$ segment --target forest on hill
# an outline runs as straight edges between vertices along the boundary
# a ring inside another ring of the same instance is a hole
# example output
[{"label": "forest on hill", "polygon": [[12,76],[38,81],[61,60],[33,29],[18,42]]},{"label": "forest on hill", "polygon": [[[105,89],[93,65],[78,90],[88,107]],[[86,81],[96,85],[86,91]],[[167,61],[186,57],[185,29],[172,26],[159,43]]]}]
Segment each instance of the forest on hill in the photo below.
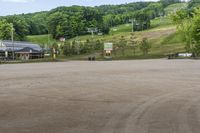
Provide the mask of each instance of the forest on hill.
[{"label": "forest on hill", "polygon": [[[125,4],[117,5],[105,5],[93,7],[76,6],[66,7],[58,7],[49,11],[38,12],[34,13],[15,15],[4,16],[0,17],[0,39],[5,40],[10,40],[10,32],[13,25],[14,31],[14,40],[26,40],[26,35],[34,35],[51,34],[54,39],[58,39],[62,37],[69,39],[77,36],[89,34],[88,29],[89,29],[97,33],[105,34],[109,34],[110,28],[118,25],[132,22],[134,25],[134,31],[138,31],[143,30],[150,28],[151,20],[157,17],[164,16],[165,14],[164,8],[172,4],[182,2],[179,0],[161,0],[157,2],[137,2]],[[197,2],[192,3],[190,3],[189,7],[192,8],[193,6],[197,6]]]}]

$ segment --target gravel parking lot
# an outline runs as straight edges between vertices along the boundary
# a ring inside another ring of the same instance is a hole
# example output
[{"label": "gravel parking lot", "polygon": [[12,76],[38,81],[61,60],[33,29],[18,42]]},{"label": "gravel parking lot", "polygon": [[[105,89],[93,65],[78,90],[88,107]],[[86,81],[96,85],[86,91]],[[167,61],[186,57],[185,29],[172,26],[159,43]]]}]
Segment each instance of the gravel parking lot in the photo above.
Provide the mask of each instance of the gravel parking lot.
[{"label": "gravel parking lot", "polygon": [[23,64],[4,65],[0,65],[0,133],[200,133],[200,61],[196,60],[171,60],[159,59],[157,60],[114,61],[100,62],[76,61],[53,63]]}]

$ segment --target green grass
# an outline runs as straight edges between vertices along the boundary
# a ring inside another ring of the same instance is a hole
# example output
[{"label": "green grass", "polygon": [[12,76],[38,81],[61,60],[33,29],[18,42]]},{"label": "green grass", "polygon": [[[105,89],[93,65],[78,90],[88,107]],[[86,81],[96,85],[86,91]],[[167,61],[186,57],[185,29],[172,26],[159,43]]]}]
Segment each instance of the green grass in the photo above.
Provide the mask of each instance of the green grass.
[{"label": "green grass", "polygon": [[182,42],[181,35],[180,34],[176,32],[176,33],[171,34],[163,39],[162,44],[171,44],[178,43]]},{"label": "green grass", "polygon": [[181,9],[185,9],[188,5],[188,3],[178,3],[170,5],[169,6],[165,8],[166,15],[167,14],[169,14],[177,11]]},{"label": "green grass", "polygon": [[[110,41],[113,40],[114,37],[117,37],[129,35],[132,30],[132,28],[131,24],[122,24],[124,25],[119,25],[110,29],[110,33],[107,35],[98,36],[100,35],[94,35],[94,38],[93,39],[97,40],[97,39]],[[80,36],[73,38],[72,38],[67,41],[73,41],[75,39],[83,40],[84,41],[88,39],[92,39],[92,36],[90,35],[82,35],[84,36]]]},{"label": "green grass", "polygon": [[110,34],[113,35],[114,34],[118,34],[128,32],[132,32],[132,24],[122,24],[124,25],[120,25],[116,27],[111,28]]},{"label": "green grass", "polygon": [[54,43],[55,42],[57,41],[54,39],[49,35],[33,35],[31,36],[27,36],[27,41],[28,41],[39,44],[42,46],[43,46]]},{"label": "green grass", "polygon": [[172,25],[173,25],[173,23],[171,19],[169,17],[165,16],[166,17],[160,17],[152,20],[151,23],[151,28],[157,28],[158,29],[164,27],[168,27]]}]

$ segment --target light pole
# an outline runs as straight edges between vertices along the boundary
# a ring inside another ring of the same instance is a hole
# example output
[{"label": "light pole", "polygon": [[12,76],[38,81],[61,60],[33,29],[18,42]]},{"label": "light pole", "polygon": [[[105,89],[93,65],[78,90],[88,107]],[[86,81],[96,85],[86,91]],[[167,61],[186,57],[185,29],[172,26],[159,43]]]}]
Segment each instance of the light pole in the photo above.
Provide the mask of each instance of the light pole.
[{"label": "light pole", "polygon": [[47,33],[48,31],[47,35],[48,33],[48,38],[47,45],[49,46],[50,39],[50,35],[49,28],[47,28]]},{"label": "light pole", "polygon": [[14,28],[12,23],[11,26],[11,33],[12,47],[12,55],[13,61],[15,59],[14,46]]},{"label": "light pole", "polygon": [[134,27],[133,29],[134,25],[134,22],[137,20],[133,19],[128,20],[132,23],[132,32],[134,32]]},{"label": "light pole", "polygon": [[77,35],[76,39],[76,43],[75,47],[76,46],[77,53],[79,56],[80,52],[80,41]]}]

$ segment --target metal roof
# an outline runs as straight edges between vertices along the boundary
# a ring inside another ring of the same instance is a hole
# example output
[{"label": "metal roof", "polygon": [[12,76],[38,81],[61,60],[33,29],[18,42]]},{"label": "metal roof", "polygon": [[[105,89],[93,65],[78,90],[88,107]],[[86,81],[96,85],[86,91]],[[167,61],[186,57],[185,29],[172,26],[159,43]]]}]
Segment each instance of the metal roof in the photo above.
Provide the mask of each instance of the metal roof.
[{"label": "metal roof", "polygon": [[14,51],[18,51],[27,47],[31,48],[38,51],[43,51],[43,49],[37,44],[31,43],[29,42],[15,41],[12,43],[12,41],[0,41],[0,51],[12,51],[13,49],[13,43],[14,45]]},{"label": "metal roof", "polygon": [[16,53],[40,53],[42,52],[29,47],[26,47],[22,49],[15,52]]}]

